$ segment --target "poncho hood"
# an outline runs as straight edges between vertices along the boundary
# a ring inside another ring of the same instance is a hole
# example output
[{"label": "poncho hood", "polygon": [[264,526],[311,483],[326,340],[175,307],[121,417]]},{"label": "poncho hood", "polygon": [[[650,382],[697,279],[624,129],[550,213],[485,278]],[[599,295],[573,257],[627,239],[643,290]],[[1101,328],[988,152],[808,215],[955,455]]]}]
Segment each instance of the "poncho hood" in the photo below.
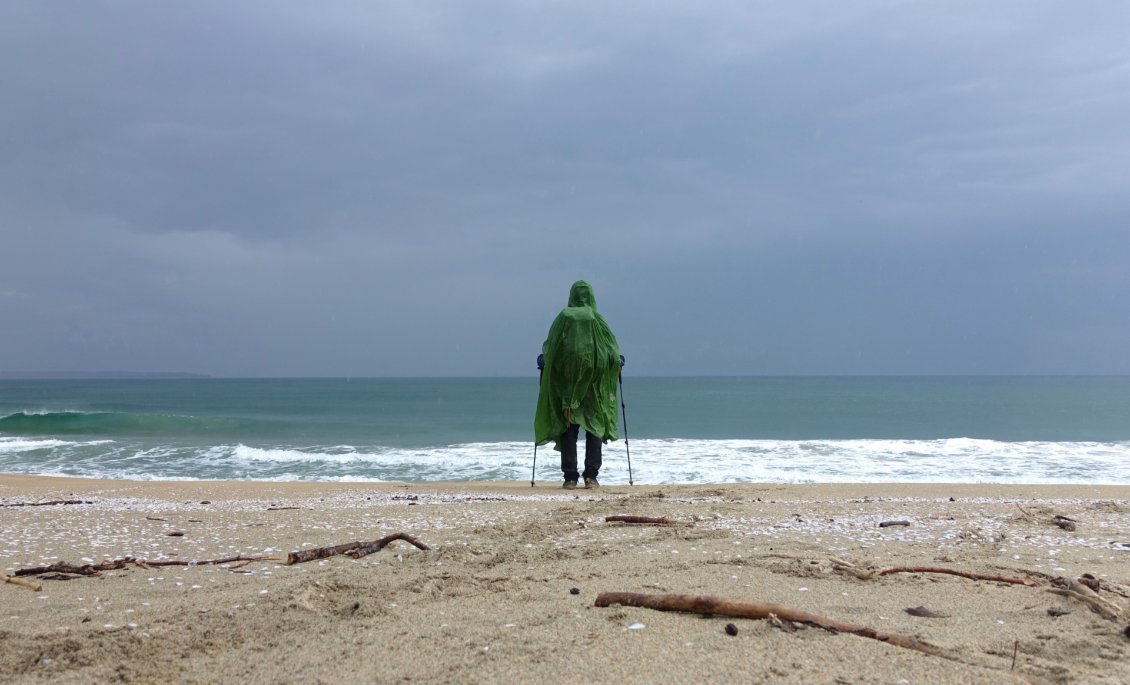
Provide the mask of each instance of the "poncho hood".
[{"label": "poncho hood", "polygon": [[607,323],[597,311],[592,287],[584,280],[574,282],[570,290],[568,304],[555,318],[543,347],[544,364],[535,419],[535,442],[540,445],[554,440],[556,449],[560,449],[559,438],[572,423],[605,441],[618,439],[617,384],[620,366],[620,351],[616,339]]},{"label": "poncho hood", "polygon": [[583,280],[578,280],[571,286],[568,301],[568,307],[579,307],[586,306],[591,308],[594,312],[597,310],[595,297],[590,284]]}]

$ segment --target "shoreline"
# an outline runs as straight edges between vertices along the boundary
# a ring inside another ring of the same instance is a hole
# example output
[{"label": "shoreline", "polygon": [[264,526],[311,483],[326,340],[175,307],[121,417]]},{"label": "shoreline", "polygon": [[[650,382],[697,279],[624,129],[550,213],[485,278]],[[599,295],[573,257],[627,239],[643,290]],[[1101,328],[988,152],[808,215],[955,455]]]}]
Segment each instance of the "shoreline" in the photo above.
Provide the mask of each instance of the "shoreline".
[{"label": "shoreline", "polygon": [[[1130,598],[1103,591],[1122,614],[1105,619],[1080,601],[1049,592],[1048,579],[1091,574],[1111,587],[1130,586],[1130,485],[818,484],[624,485],[566,492],[556,483],[351,483],[210,481],[114,481],[0,474],[0,505],[73,498],[93,504],[0,507],[0,564],[9,576],[19,569],[62,562],[80,564],[132,557],[153,562],[272,556],[278,559],[213,565],[121,568],[70,580],[40,580],[42,591],[2,585],[0,679],[12,683],[147,682],[498,682],[683,682],[708,680],[777,683],[1121,683],[1130,679],[1127,662]],[[764,620],[722,618],[622,606],[596,607],[595,598],[606,591],[706,595],[738,601],[771,602],[881,631],[912,636],[941,650],[930,655],[867,638],[808,627],[789,633]],[[342,555],[286,566],[288,552],[380,538],[406,532],[431,548],[424,551],[402,541],[357,560]],[[901,573],[861,580],[833,562],[847,560],[859,569],[916,566],[1032,579],[1041,586],[1025,587],[930,573]],[[636,526],[605,521],[612,514],[667,517],[679,526]],[[1076,520],[1074,532],[1052,525],[1056,514]],[[923,618],[905,612],[917,606],[945,617]],[[909,525],[878,526],[894,519]]]},{"label": "shoreline", "polygon": [[[182,488],[186,491],[214,489],[231,490],[254,489],[303,492],[308,491],[344,491],[362,489],[415,488],[420,489],[505,491],[518,493],[525,492],[563,491],[559,481],[536,480],[533,487],[526,481],[283,481],[257,480],[137,480],[9,473],[0,472],[0,502],[10,493],[92,492],[119,489],[157,491]],[[1130,484],[1092,483],[974,483],[952,482],[820,482],[814,483],[719,482],[713,483],[645,484],[604,484],[597,492],[614,491],[628,493],[667,489],[724,488],[772,488],[785,492],[808,489],[820,489],[841,497],[861,491],[876,496],[895,491],[921,497],[929,496],[927,491],[943,491],[965,493],[988,491],[1003,497],[1045,497],[1052,492],[1061,497],[1085,497],[1130,499]],[[587,492],[581,488],[572,494]]]}]

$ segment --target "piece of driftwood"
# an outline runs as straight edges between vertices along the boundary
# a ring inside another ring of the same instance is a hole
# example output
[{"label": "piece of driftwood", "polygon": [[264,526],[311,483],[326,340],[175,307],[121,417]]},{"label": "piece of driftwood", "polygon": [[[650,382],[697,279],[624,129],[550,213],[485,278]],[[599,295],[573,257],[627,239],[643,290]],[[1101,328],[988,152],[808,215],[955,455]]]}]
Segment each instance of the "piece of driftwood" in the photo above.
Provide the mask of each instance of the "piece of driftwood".
[{"label": "piece of driftwood", "polygon": [[1076,530],[1077,521],[1068,517],[1057,515],[1051,519],[1053,524],[1064,530],[1071,532]]},{"label": "piece of driftwood", "polygon": [[127,557],[105,561],[95,564],[74,565],[66,562],[61,562],[47,566],[18,569],[14,572],[16,576],[39,576],[49,579],[68,579],[55,574],[67,574],[71,577],[80,576],[99,576],[104,571],[124,569],[131,565],[143,568],[173,566],[215,565],[242,561],[249,562],[256,561],[281,560],[275,556],[236,556],[222,559],[202,560],[159,560],[153,561]]},{"label": "piece of driftwood", "polygon": [[398,540],[406,541],[422,550],[430,550],[429,546],[421,542],[415,538],[405,533],[398,533],[354,549],[347,551],[345,554],[355,559],[357,559],[379,551],[392,542]]},{"label": "piece of driftwood", "polygon": [[876,575],[882,576],[897,573],[932,573],[953,575],[975,580],[982,580],[1022,585],[1033,587],[1039,584],[1028,578],[1018,578],[989,574],[982,574],[938,567],[895,567],[878,571]]},{"label": "piece of driftwood", "polygon": [[647,608],[656,610],[727,616],[740,618],[777,620],[809,624],[832,632],[854,634],[932,655],[940,655],[941,649],[910,636],[894,633],[887,633],[865,626],[846,623],[777,603],[739,601],[707,596],[672,594],[649,594],[625,592],[611,592],[598,595],[595,602],[596,607],[607,607],[615,604]]},{"label": "piece of driftwood", "polygon": [[163,560],[157,561],[133,560],[137,564],[152,567],[175,566],[184,566],[215,565],[238,562],[275,561],[282,560],[278,557],[269,555],[262,555],[249,557],[243,556],[237,556],[219,559],[207,560]]},{"label": "piece of driftwood", "polygon": [[903,609],[906,613],[912,616],[926,618],[948,618],[949,615],[931,610],[924,606]]},{"label": "piece of driftwood", "polygon": [[293,506],[280,506],[278,507],[267,507],[267,511],[297,510],[301,507]]},{"label": "piece of driftwood", "polygon": [[877,570],[872,568],[864,569],[857,566],[849,561],[834,557],[830,557],[830,561],[834,570],[838,572],[846,573],[862,580],[870,580],[877,574]]},{"label": "piece of driftwood", "polygon": [[83,504],[92,504],[95,502],[82,500],[52,500],[54,501],[32,502],[21,502],[0,504],[0,507],[19,507],[42,506],[64,505]]},{"label": "piece of driftwood", "polygon": [[1102,597],[1097,593],[1101,589],[1124,597],[1129,594],[1124,586],[1100,580],[1089,574],[1085,574],[1078,579],[1045,576],[1045,582],[1039,582],[1030,578],[1018,578],[989,574],[982,574],[937,567],[898,567],[881,570],[859,568],[850,562],[832,557],[831,560],[834,570],[852,575],[862,580],[869,580],[879,575],[887,575],[897,573],[935,573],[953,575],[975,580],[982,580],[1035,587],[1040,587],[1049,592],[1081,601],[1086,604],[1094,611],[1108,620],[1118,620],[1126,612],[1119,605]]},{"label": "piece of driftwood", "polygon": [[23,578],[15,577],[4,575],[4,581],[5,583],[17,585],[29,588],[37,592],[42,591],[42,585]]},{"label": "piece of driftwood", "polygon": [[895,526],[909,526],[911,525],[910,521],[906,520],[891,520],[887,521],[883,521],[878,524],[879,528],[883,528]]},{"label": "piece of driftwood", "polygon": [[1074,579],[1064,578],[1058,578],[1052,581],[1052,586],[1046,589],[1051,593],[1076,599],[1085,603],[1094,611],[1108,620],[1118,620],[1123,614],[1121,607],[1103,598],[1096,592],[1086,585]]},{"label": "piece of driftwood", "polygon": [[605,522],[615,522],[632,524],[653,525],[678,525],[678,522],[672,520],[665,517],[652,517],[628,515],[612,515],[605,518]]},{"label": "piece of driftwood", "polygon": [[404,540],[423,550],[431,549],[426,545],[406,533],[398,533],[370,542],[364,542],[358,541],[332,546],[313,548],[289,553],[286,561],[287,565],[291,565],[330,557],[342,554],[348,554],[354,558],[359,558],[380,550],[394,540]]},{"label": "piece of driftwood", "polygon": [[14,572],[14,576],[37,576],[47,574],[69,574],[73,576],[98,576],[104,571],[121,569],[134,562],[132,558],[115,559],[93,564],[75,565],[65,562],[59,562],[46,566],[18,569]]},{"label": "piece of driftwood", "polygon": [[611,592],[598,595],[594,606],[605,607],[616,605],[640,607],[663,611],[668,611],[803,623],[819,627],[834,633],[847,633],[878,640],[896,646],[970,665],[980,666],[1005,674],[1030,685],[1050,685],[1049,681],[1036,676],[980,664],[972,664],[960,656],[908,635],[884,632],[865,626],[847,623],[780,604],[731,600],[707,596],[683,595],[676,594],[656,595],[626,592]]},{"label": "piece of driftwood", "polygon": [[1125,598],[1130,598],[1130,587],[1104,579],[1099,579],[1098,581],[1100,590],[1118,595]]},{"label": "piece of driftwood", "polygon": [[1084,573],[1078,578],[1078,582],[1096,592],[1099,592],[1101,588],[1101,584],[1100,580],[1090,573]]}]

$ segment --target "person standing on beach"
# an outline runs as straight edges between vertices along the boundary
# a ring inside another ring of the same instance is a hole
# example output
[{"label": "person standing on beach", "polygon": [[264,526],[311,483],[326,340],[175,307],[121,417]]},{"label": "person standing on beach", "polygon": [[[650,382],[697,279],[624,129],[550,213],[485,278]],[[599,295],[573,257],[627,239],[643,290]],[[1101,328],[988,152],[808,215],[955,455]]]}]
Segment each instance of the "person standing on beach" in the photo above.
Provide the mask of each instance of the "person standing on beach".
[{"label": "person standing on beach", "polygon": [[[571,286],[567,307],[558,314],[552,324],[537,361],[541,376],[535,422],[535,444],[540,445],[553,441],[560,454],[565,489],[575,489],[582,474],[585,488],[599,487],[598,475],[602,462],[602,443],[617,439],[617,383],[624,360],[615,337],[606,321],[597,311],[592,287],[581,279]],[[580,427],[586,432],[584,473],[577,473],[577,443]]]}]

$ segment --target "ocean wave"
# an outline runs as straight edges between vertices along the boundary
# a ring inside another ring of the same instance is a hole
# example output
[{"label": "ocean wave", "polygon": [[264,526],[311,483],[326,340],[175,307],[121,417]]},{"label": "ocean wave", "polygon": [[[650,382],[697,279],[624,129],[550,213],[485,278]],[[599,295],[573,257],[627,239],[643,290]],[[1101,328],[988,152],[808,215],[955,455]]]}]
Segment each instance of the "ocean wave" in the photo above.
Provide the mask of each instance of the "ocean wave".
[{"label": "ocean wave", "polygon": [[[605,445],[601,480],[614,485],[629,482],[628,457],[633,481],[654,484],[746,482],[781,483],[850,482],[1130,484],[1130,442],[1010,442],[964,438],[932,440],[737,440],[647,439],[630,441],[630,454],[622,441]],[[331,445],[323,446],[231,444],[148,444],[126,441],[74,442],[7,437],[0,440],[0,471],[104,478],[370,482],[381,481],[438,481],[529,480],[534,465],[532,443],[514,441],[467,443],[436,447],[412,448],[372,445]],[[547,446],[537,450],[536,478],[543,481],[560,480],[559,455]]]},{"label": "ocean wave", "polygon": [[0,436],[0,453],[14,453],[53,449],[63,447],[85,445],[100,445],[112,443],[112,440],[103,440],[80,442],[76,442],[53,439],[28,439]]},{"label": "ocean wave", "polygon": [[19,412],[0,417],[0,433],[11,435],[98,435],[133,436],[199,435],[217,431],[231,431],[244,423],[236,419],[118,412],[46,411],[33,410]]}]

